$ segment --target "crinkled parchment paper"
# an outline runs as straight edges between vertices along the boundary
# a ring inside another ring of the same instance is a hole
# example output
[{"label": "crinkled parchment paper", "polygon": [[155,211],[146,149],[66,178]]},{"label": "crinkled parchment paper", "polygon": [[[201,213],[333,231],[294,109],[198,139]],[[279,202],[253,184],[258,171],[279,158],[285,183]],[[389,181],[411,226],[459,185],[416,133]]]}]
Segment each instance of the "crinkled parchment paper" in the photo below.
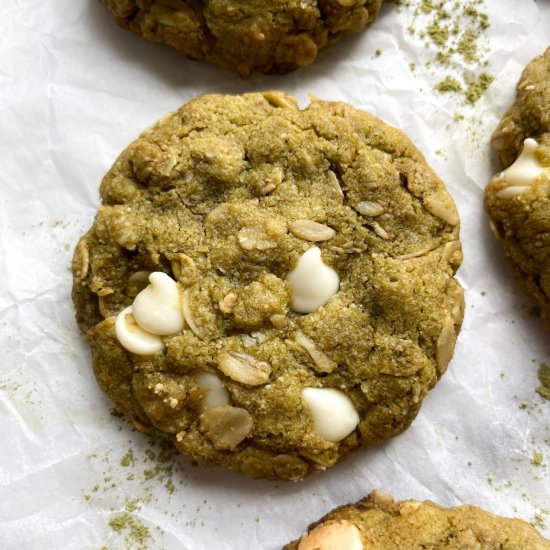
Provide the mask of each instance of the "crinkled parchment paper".
[{"label": "crinkled parchment paper", "polygon": [[[275,549],[301,533],[310,522],[335,506],[362,498],[375,487],[402,498],[432,499],[445,505],[477,504],[499,514],[512,515],[550,527],[550,404],[535,393],[538,363],[549,360],[550,336],[530,313],[530,304],[512,282],[510,269],[490,232],[482,206],[482,189],[497,164],[488,149],[488,136],[514,96],[514,87],[523,65],[550,45],[550,4],[542,0],[485,0],[491,24],[481,40],[494,83],[474,106],[467,104],[461,95],[435,93],[434,87],[446,71],[436,64],[425,66],[435,50],[409,28],[423,24],[411,7],[388,4],[371,30],[325,51],[313,65],[283,77],[255,75],[248,81],[203,63],[187,61],[166,47],[147,43],[118,28],[96,0],[2,0],[0,7],[0,403],[0,549],[238,549]],[[213,91],[236,93],[277,87],[296,95],[305,106],[308,91],[323,99],[343,100],[370,111],[407,132],[446,183],[460,210],[465,259],[458,276],[466,290],[467,313],[454,358],[440,384],[430,393],[417,419],[406,433],[374,449],[357,453],[340,466],[299,483],[254,481],[221,470],[197,467],[142,435],[112,413],[111,402],[101,394],[91,373],[89,353],[73,321],[69,264],[76,239],[88,228],[98,205],[98,184],[120,151],[148,125],[196,95]],[[480,70],[457,59],[455,70]]]}]

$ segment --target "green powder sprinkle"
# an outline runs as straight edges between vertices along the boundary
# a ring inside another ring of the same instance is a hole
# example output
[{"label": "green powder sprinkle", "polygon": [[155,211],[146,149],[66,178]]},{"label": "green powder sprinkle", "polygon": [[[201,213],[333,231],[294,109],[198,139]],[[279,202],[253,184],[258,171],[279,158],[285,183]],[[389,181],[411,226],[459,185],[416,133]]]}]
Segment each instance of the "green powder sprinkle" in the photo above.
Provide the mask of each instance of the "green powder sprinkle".
[{"label": "green powder sprinkle", "polygon": [[134,450],[129,448],[115,458],[111,456],[111,449],[101,457],[94,455],[87,458],[100,460],[103,469],[100,482],[82,491],[83,501],[90,503],[96,501],[99,495],[106,494],[115,501],[116,507],[111,508],[111,515],[105,520],[113,535],[117,535],[123,545],[115,547],[127,550],[149,550],[159,547],[154,539],[156,531],[149,527],[136,515],[143,505],[157,500],[157,492],[163,488],[169,497],[177,491],[173,478],[174,474],[183,470],[175,459],[178,454],[177,450],[168,442],[160,438],[150,437],[150,447],[142,450]]},{"label": "green powder sprinkle", "polygon": [[420,5],[420,10],[424,13],[428,14],[432,12],[435,9],[432,0],[422,0],[421,4]]},{"label": "green powder sprinkle", "polygon": [[458,53],[463,57],[466,62],[471,63],[479,61],[477,40],[479,36],[478,33],[471,29],[467,29],[462,35],[458,43],[457,48]]},{"label": "green powder sprinkle", "polygon": [[126,454],[122,457],[120,461],[120,465],[124,467],[129,467],[134,465],[135,463],[135,459],[134,454],[132,449],[129,449]]},{"label": "green powder sprinkle", "polygon": [[545,363],[541,363],[539,367],[538,373],[538,377],[541,384],[536,390],[538,394],[546,400],[550,400],[550,365]]},{"label": "green powder sprinkle", "polygon": [[546,529],[546,524],[545,519],[542,513],[538,512],[536,512],[533,521],[530,522],[533,527],[537,527],[542,529]]},{"label": "green powder sprinkle", "polygon": [[452,52],[450,51],[448,52],[438,52],[436,55],[436,61],[442,65],[447,67],[450,63]]},{"label": "green powder sprinkle", "polygon": [[483,71],[477,78],[467,78],[466,81],[467,86],[466,91],[466,98],[469,104],[475,104],[478,100],[485,92],[489,88],[490,84],[494,81],[494,76],[491,75]]},{"label": "green powder sprinkle", "polygon": [[539,467],[543,466],[544,457],[542,453],[539,451],[534,451],[530,461],[532,465]]},{"label": "green powder sprinkle", "polygon": [[131,513],[141,509],[141,507],[139,499],[133,498],[135,499],[127,499],[126,502],[125,508],[127,512]]},{"label": "green powder sprinkle", "polygon": [[462,88],[461,84],[453,77],[448,76],[439,82],[435,87],[436,90],[443,93],[450,92],[461,92]]},{"label": "green powder sprinkle", "polygon": [[[415,2],[407,2],[403,4],[412,9],[413,21],[407,31],[424,45],[428,52],[428,57],[422,61],[422,65],[431,72],[436,79],[434,89],[439,92],[459,94],[465,99],[465,103],[471,105],[476,103],[495,78],[487,72],[482,72],[484,67],[488,67],[489,43],[484,31],[490,26],[489,16],[485,11],[485,0],[466,0],[459,2],[452,0],[419,0]],[[416,69],[416,65],[410,64],[412,73]]]},{"label": "green powder sprinkle", "polygon": [[441,25],[437,20],[428,26],[427,32],[431,39],[436,45],[441,46],[445,46],[449,37],[449,29],[445,26]]},{"label": "green powder sprinkle", "polygon": [[148,527],[128,512],[124,512],[112,518],[111,518],[108,523],[111,528],[117,533],[126,532],[129,542],[134,542],[143,545],[147,540],[151,538],[151,535]]}]

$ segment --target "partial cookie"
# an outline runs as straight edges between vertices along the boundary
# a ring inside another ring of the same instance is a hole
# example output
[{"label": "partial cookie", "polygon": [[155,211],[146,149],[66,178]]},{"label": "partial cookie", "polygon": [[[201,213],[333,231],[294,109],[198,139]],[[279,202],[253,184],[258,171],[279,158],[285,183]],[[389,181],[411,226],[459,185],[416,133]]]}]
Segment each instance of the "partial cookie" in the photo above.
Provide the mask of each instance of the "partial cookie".
[{"label": "partial cookie", "polygon": [[79,325],[92,347],[94,371],[101,387],[141,430],[158,429],[183,452],[202,464],[221,465],[253,477],[299,479],[338,463],[353,449],[370,446],[404,431],[416,415],[423,399],[448,366],[463,317],[463,292],[453,275],[462,260],[457,211],[442,183],[407,137],[374,117],[345,104],[316,101],[301,111],[292,97],[276,92],[238,96],[209,95],[199,98],[160,120],[122,153],[101,184],[102,205],[92,227],[77,245],[73,265],[73,295]]},{"label": "partial cookie", "polygon": [[235,0],[100,0],[115,18],[118,24],[149,40],[168,44],[184,55],[193,59],[203,59],[225,68],[235,69],[243,76],[247,76],[254,70],[266,73],[286,73],[314,61],[320,49],[337,41],[345,36],[360,32],[372,23],[378,15],[383,0],[311,0],[299,2],[295,0],[257,0],[253,1]]},{"label": "partial cookie", "polygon": [[518,84],[516,101],[506,114],[492,136],[492,146],[500,157],[504,170],[492,178],[485,191],[485,207],[492,220],[493,232],[501,242],[506,253],[512,261],[518,283],[535,299],[542,317],[550,328],[550,47],[544,54],[534,59],[525,69]]},{"label": "partial cookie", "polygon": [[500,517],[473,506],[462,506],[454,508],[444,508],[432,502],[411,500],[396,503],[390,496],[374,490],[368,497],[356,503],[335,509],[309,528],[302,538],[285,546],[283,550],[419,550],[423,549],[442,550],[550,550],[550,543],[525,521]]}]

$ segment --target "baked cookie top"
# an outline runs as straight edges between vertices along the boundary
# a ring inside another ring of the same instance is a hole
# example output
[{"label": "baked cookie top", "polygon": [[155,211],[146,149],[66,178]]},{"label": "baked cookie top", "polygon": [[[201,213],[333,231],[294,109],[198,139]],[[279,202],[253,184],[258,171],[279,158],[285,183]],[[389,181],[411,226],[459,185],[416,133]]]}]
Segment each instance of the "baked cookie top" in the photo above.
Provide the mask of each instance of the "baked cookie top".
[{"label": "baked cookie top", "polygon": [[524,70],[516,87],[516,100],[506,113],[491,137],[491,146],[499,155],[503,168],[507,168],[516,160],[523,148],[524,140],[529,138],[548,143],[550,131],[550,47],[545,52],[531,61]]},{"label": "baked cookie top", "polygon": [[428,548],[434,550],[521,550],[550,550],[550,542],[546,540],[531,526],[523,520],[499,517],[474,506],[462,506],[454,508],[445,508],[432,502],[411,500],[396,503],[389,495],[374,490],[368,497],[358,502],[335,509],[309,528],[302,538],[285,546],[283,550],[417,550]]},{"label": "baked cookie top", "polygon": [[220,464],[253,477],[298,479],[339,462],[351,449],[376,444],[405,430],[418,412],[422,399],[448,366],[463,316],[463,291],[453,276],[462,259],[456,208],[441,182],[406,136],[370,115],[345,104],[317,101],[301,111],[292,97],[276,92],[238,96],[209,95],[193,100],[148,129],[122,153],[100,185],[102,204],[91,229],[77,245],[73,263],[73,294],[78,323],[92,347],[94,372],[102,388],[139,428],[163,431],[181,451],[203,464]]},{"label": "baked cookie top", "polygon": [[492,137],[491,144],[500,157],[504,170],[493,177],[486,188],[485,197],[485,207],[491,218],[493,231],[502,244],[513,265],[518,282],[536,301],[543,318],[550,328],[550,47],[544,54],[534,59],[525,69],[517,86],[517,96],[515,102],[505,115]]},{"label": "baked cookie top", "polygon": [[310,64],[317,56],[319,50],[345,36],[359,32],[371,24],[378,15],[383,0],[208,0],[99,0],[114,17],[119,25],[149,40],[170,45],[184,55],[193,59],[204,59],[225,68],[235,69],[243,76],[248,76],[253,69],[266,73],[286,73],[299,67]]}]

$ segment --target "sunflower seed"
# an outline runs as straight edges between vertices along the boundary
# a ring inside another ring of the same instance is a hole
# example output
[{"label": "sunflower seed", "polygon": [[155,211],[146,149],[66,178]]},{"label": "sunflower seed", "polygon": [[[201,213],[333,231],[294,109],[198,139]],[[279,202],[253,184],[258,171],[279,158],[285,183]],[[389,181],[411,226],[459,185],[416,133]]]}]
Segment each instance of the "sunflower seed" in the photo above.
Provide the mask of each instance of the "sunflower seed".
[{"label": "sunflower seed", "polygon": [[301,219],[295,221],[290,224],[290,231],[297,237],[309,241],[316,242],[329,240],[331,238],[336,234],[336,231],[329,226],[306,219]]},{"label": "sunflower seed", "polygon": [[212,443],[217,450],[233,450],[239,443],[245,439],[252,429],[253,425],[253,421],[249,413],[244,409],[226,405],[207,410],[200,416],[200,429],[204,434]]},{"label": "sunflower seed", "polygon": [[432,196],[424,197],[423,202],[424,206],[428,212],[450,225],[457,225],[459,221],[458,215],[455,209],[450,205],[446,204],[439,198],[433,195]]},{"label": "sunflower seed", "polygon": [[445,372],[453,354],[457,336],[455,332],[454,320],[450,317],[446,319],[436,345],[436,360],[437,366],[441,374]]},{"label": "sunflower seed", "polygon": [[81,281],[85,279],[88,273],[89,269],[89,252],[86,241],[83,239],[79,241],[76,247],[73,262],[73,269],[77,280]]},{"label": "sunflower seed", "polygon": [[205,339],[203,334],[196,322],[194,318],[191,310],[190,301],[190,292],[187,288],[182,294],[181,304],[182,306],[182,313],[185,321],[193,333],[199,338],[203,340]]},{"label": "sunflower seed", "polygon": [[337,363],[330,359],[316,344],[316,343],[300,331],[295,331],[294,340],[305,349],[313,360],[317,368],[315,369],[319,372],[330,373],[337,367]]},{"label": "sunflower seed", "polygon": [[371,225],[376,234],[380,237],[385,240],[389,239],[390,237],[389,233],[377,222],[372,222]]},{"label": "sunflower seed", "polygon": [[239,244],[242,249],[250,251],[251,250],[265,250],[277,247],[277,243],[269,238],[261,227],[256,226],[254,227],[244,227],[240,229],[237,236]]},{"label": "sunflower seed", "polygon": [[271,365],[266,362],[257,360],[252,356],[247,354],[230,351],[222,351],[217,358],[219,369],[227,376],[236,381],[246,385],[253,386],[261,385],[268,382],[271,371]]},{"label": "sunflower seed", "polygon": [[514,198],[518,196],[528,189],[529,189],[529,186],[509,186],[499,190],[496,194],[497,197],[503,199],[510,199]]},{"label": "sunflower seed", "polygon": [[363,201],[358,203],[356,208],[358,212],[362,215],[370,217],[375,217],[385,213],[386,209],[378,203],[369,201]]}]

